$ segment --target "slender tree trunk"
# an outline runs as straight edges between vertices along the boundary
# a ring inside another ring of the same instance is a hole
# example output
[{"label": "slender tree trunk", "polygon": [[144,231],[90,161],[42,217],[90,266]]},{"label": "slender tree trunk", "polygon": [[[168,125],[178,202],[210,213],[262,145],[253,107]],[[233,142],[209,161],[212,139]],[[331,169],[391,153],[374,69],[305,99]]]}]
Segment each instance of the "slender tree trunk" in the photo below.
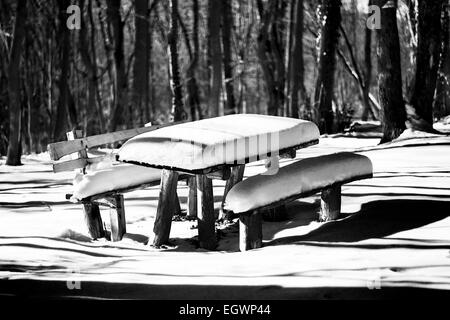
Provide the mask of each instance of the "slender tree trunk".
[{"label": "slender tree trunk", "polygon": [[[193,51],[191,60],[189,66],[187,70],[187,81],[186,85],[187,89],[187,101],[189,108],[192,120],[201,119],[202,117],[200,105],[200,97],[196,74],[197,69],[199,60],[199,49],[200,51],[199,42],[199,4],[198,0],[193,0],[192,10],[193,18],[193,29],[192,33],[193,43]],[[187,47],[190,44],[186,43]]]},{"label": "slender tree trunk", "polygon": [[133,108],[136,114],[140,114],[141,124],[146,123],[150,120],[147,117],[149,105],[149,93],[148,89],[149,85],[149,25],[148,20],[149,18],[148,13],[149,11],[148,0],[135,0],[135,49],[133,73]]},{"label": "slender tree trunk", "polygon": [[184,110],[182,98],[183,97],[178,61],[178,50],[177,46],[178,40],[178,0],[170,0],[171,25],[170,30],[168,37],[170,66],[169,70],[171,83],[172,97],[172,104],[171,115],[172,121],[178,121],[186,119],[186,114]]},{"label": "slender tree trunk", "polygon": [[439,65],[441,46],[441,22],[442,0],[418,0],[417,44],[416,65],[416,71],[414,88],[410,102],[414,113],[408,115],[408,124],[416,129],[432,131],[433,117],[433,103],[436,87],[436,83]]},{"label": "slender tree trunk", "polygon": [[[67,125],[68,109],[68,89],[69,65],[70,43],[70,37],[69,30],[66,25],[66,10],[69,4],[68,0],[58,1],[59,17],[59,38],[61,39],[60,62],[60,77],[58,83],[59,95],[56,112],[56,119],[53,131],[53,140],[56,141],[64,138],[65,131],[68,131]],[[77,124],[72,123],[69,125],[73,126]]]},{"label": "slender tree trunk", "polygon": [[[379,97],[383,115],[382,123],[383,127],[383,136],[381,143],[390,141],[396,138],[402,133],[405,128],[406,113],[405,106],[402,94],[402,80],[400,58],[400,49],[396,15],[397,7],[397,1],[377,0],[373,2],[381,8],[381,29],[377,30],[378,75]],[[388,5],[393,2],[395,5]]]},{"label": "slender tree trunk", "polygon": [[[79,47],[81,58],[86,69],[88,84],[87,101],[86,110],[86,114],[88,126],[87,127],[86,135],[92,134],[93,130],[92,126],[88,124],[97,118],[99,119],[99,124],[102,131],[104,130],[102,114],[100,113],[96,114],[98,110],[96,101],[97,89],[97,78],[96,69],[89,53],[88,31],[83,14],[81,17],[81,30],[84,31],[79,33]],[[87,8],[88,14],[91,9],[91,0],[89,0]],[[84,5],[84,0],[80,0],[80,6],[83,11]],[[90,35],[93,36],[93,33]]]},{"label": "slender tree trunk", "polygon": [[125,68],[124,50],[123,46],[124,38],[123,30],[124,24],[121,19],[120,9],[121,5],[121,0],[107,0],[107,16],[108,22],[112,29],[112,40],[114,51],[114,94],[115,98],[113,107],[111,111],[109,127],[109,131],[115,131],[118,125],[122,124],[123,119],[128,118],[124,113],[127,109],[127,101],[128,97],[127,88],[127,82]]},{"label": "slender tree trunk", "polygon": [[[371,59],[372,37],[372,30],[366,26],[365,29],[364,57],[365,71],[364,77],[363,100],[363,108],[362,120],[367,121],[370,113],[371,113],[370,99],[369,95],[370,91],[370,87],[372,75],[372,63]],[[371,5],[371,0],[369,0],[369,5]]]},{"label": "slender tree trunk", "polygon": [[208,5],[208,36],[209,50],[211,57],[211,90],[209,100],[210,116],[220,116],[220,99],[222,79],[222,52],[220,40],[220,26],[222,6],[222,0],[209,0]]},{"label": "slender tree trunk", "polygon": [[8,78],[9,114],[9,141],[8,145],[6,165],[10,165],[14,166],[21,165],[21,110],[20,77],[20,71],[21,53],[26,32],[25,27],[27,12],[27,0],[18,0],[17,3],[16,17],[14,27],[13,40],[10,55],[8,69]]},{"label": "slender tree trunk", "polygon": [[226,107],[224,113],[227,114],[233,114],[237,113],[235,100],[234,95],[234,80],[232,62],[231,39],[231,33],[233,26],[232,0],[223,0],[222,4],[223,8],[222,21],[222,35],[223,55],[224,77],[225,75],[224,83],[225,81],[226,99]]},{"label": "slender tree trunk", "polygon": [[443,14],[442,21],[442,49],[440,61],[440,66],[438,76],[438,81],[436,91],[436,97],[434,109],[438,118],[450,115],[450,1],[446,0],[447,3],[444,4]]},{"label": "slender tree trunk", "polygon": [[334,117],[332,105],[334,86],[334,81],[336,65],[336,53],[341,15],[340,10],[341,4],[341,0],[323,0],[320,9],[320,21],[323,21],[320,38],[320,50],[318,76],[315,91],[315,104],[318,108],[319,126],[321,133],[333,133],[333,128]]},{"label": "slender tree trunk", "polygon": [[280,26],[284,18],[286,3],[284,0],[274,0],[267,3],[267,8],[264,8],[263,0],[257,0],[258,9],[261,21],[261,25],[257,39],[257,53],[267,89],[269,98],[267,112],[270,115],[281,115],[285,101],[284,90],[284,86],[286,82],[286,74],[284,57],[283,52],[283,45],[281,38]]},{"label": "slender tree trunk", "polygon": [[304,70],[303,47],[303,8],[303,0],[295,0],[295,23],[293,39],[293,46],[290,59],[291,63],[291,70],[289,73],[291,78],[290,82],[290,117],[299,118],[299,112],[300,106],[305,104],[306,98],[306,90],[304,84]]}]

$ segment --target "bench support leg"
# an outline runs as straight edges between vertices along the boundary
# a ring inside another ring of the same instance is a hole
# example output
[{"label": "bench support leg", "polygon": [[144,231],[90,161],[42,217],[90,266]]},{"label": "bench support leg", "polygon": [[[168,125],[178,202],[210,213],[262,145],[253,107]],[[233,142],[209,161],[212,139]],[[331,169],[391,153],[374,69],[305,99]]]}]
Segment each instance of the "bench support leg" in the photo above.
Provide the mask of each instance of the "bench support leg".
[{"label": "bench support leg", "polygon": [[111,200],[115,208],[112,208],[110,212],[111,236],[111,241],[115,242],[116,241],[120,241],[123,237],[126,232],[126,222],[124,204],[124,200],[123,195],[119,194],[114,196]]},{"label": "bench support leg", "polygon": [[153,231],[155,236],[154,237],[153,244],[156,248],[168,242],[169,238],[172,220],[173,215],[176,209],[176,206],[174,202],[174,195],[177,190],[178,172],[170,170],[163,169],[161,173],[161,184],[158,204],[156,216]]},{"label": "bench support leg", "polygon": [[340,214],[341,208],[341,185],[336,185],[338,186],[333,186],[322,190],[321,197],[321,208],[319,220],[324,222],[326,221],[330,221],[338,219]]},{"label": "bench support leg", "polygon": [[197,219],[198,223],[198,235],[200,247],[209,250],[214,250],[217,245],[217,241],[215,231],[215,221],[214,206],[213,191],[212,180],[204,175],[196,175],[197,193],[197,207],[198,215]]},{"label": "bench support leg", "polygon": [[102,238],[106,235],[105,234],[101,217],[99,207],[96,203],[84,203],[83,208],[85,219],[89,234],[93,240],[97,239]]},{"label": "bench support leg", "polygon": [[189,190],[187,203],[188,207],[188,211],[187,214],[188,218],[194,219],[197,218],[197,193],[196,176],[188,178],[188,184]]},{"label": "bench support leg", "polygon": [[228,192],[230,191],[232,187],[243,180],[243,177],[245,169],[245,163],[244,165],[240,165],[232,167],[231,172],[230,178],[227,180],[224,191],[223,199],[221,205],[220,214],[220,218],[226,220],[230,220],[234,217],[232,217],[232,212],[228,212],[223,209],[225,200]]},{"label": "bench support leg", "polygon": [[182,212],[179,199],[177,192],[175,192],[174,195],[174,206],[175,204],[174,214],[177,215],[182,216]]},{"label": "bench support leg", "polygon": [[245,251],[262,247],[262,220],[261,213],[256,210],[254,211],[240,214],[239,233],[239,243],[240,251]]}]

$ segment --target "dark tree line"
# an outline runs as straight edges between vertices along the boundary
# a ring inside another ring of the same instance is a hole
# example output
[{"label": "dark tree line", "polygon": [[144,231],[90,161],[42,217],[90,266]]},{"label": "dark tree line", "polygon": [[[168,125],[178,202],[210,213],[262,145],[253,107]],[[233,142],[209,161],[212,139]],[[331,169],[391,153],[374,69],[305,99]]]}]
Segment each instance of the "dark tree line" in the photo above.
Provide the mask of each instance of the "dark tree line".
[{"label": "dark tree line", "polygon": [[[143,125],[148,122],[191,120],[236,113],[258,113],[307,119],[316,122],[324,134],[342,131],[353,120],[380,120],[383,127],[383,142],[393,140],[408,127],[416,130],[433,131],[433,122],[450,114],[450,17],[448,0],[323,0],[319,1],[305,0],[190,0],[186,1],[170,0],[5,0],[0,3],[0,153],[7,156],[7,164],[19,165],[21,152],[43,152],[47,143],[65,139],[65,132],[77,127],[89,135]],[[80,29],[69,29],[66,21],[73,15],[66,10],[71,4],[80,7]],[[380,15],[367,9],[372,5],[376,6]]]}]

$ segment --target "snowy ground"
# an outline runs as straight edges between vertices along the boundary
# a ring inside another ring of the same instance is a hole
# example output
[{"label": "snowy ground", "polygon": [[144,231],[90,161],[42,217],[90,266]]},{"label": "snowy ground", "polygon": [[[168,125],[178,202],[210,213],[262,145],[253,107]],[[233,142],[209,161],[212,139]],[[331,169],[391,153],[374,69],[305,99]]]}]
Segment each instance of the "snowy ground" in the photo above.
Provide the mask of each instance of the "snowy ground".
[{"label": "snowy ground", "polygon": [[[152,229],[157,203],[159,187],[125,194],[127,233],[121,242],[92,241],[88,238],[80,206],[66,201],[65,194],[71,192],[72,173],[53,174],[47,154],[24,156],[22,167],[0,166],[0,295],[20,294],[25,295],[101,298],[196,299],[280,299],[393,298],[405,296],[442,296],[450,293],[450,137],[415,138],[394,143],[385,148],[375,147],[380,139],[346,137],[340,136],[322,138],[319,145],[298,151],[297,158],[358,149],[372,160],[375,172],[373,179],[354,182],[343,187],[343,219],[327,223],[317,223],[318,196],[298,200],[288,206],[289,218],[286,222],[264,222],[264,248],[242,253],[238,251],[237,223],[219,227],[219,249],[212,253],[197,248],[195,222],[173,221],[170,247],[156,250],[146,245]],[[214,181],[215,206],[219,208],[224,182]],[[186,208],[187,186],[180,182],[179,193],[182,209]],[[257,163],[247,167],[245,176],[259,173],[264,165]],[[108,222],[108,209],[102,211],[104,222]],[[291,161],[282,160],[281,166]]]}]

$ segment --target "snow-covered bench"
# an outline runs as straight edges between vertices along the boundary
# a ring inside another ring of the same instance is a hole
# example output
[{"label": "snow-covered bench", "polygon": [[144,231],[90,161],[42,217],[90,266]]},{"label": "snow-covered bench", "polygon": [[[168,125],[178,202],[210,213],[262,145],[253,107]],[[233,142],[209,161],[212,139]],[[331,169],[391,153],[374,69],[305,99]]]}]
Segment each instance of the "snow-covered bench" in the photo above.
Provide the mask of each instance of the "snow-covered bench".
[{"label": "snow-covered bench", "polygon": [[[110,221],[111,230],[110,235],[112,242],[121,240],[126,231],[126,224],[123,197],[123,193],[152,186],[159,185],[161,176],[161,170],[130,164],[116,163],[112,154],[93,157],[88,157],[88,149],[129,139],[139,134],[172,125],[172,123],[167,125],[157,125],[86,137],[84,138],[81,130],[74,130],[67,133],[68,141],[57,142],[48,145],[48,151],[53,162],[53,172],[58,172],[76,170],[76,175],[73,182],[73,193],[65,195],[67,199],[82,204],[86,222],[90,236],[94,239],[105,237],[105,232],[98,205],[105,205],[111,208]],[[180,211],[178,198],[175,192],[174,199],[177,205],[174,211]],[[60,159],[68,155],[73,155],[71,160]]]},{"label": "snow-covered bench", "polygon": [[321,205],[320,220],[325,221],[337,219],[340,213],[341,205],[341,185],[357,180],[371,178],[373,173],[372,164],[369,158],[361,155],[345,152],[304,159],[283,167],[274,175],[259,175],[253,176],[235,185],[228,193],[225,200],[224,208],[238,214],[240,218],[240,251],[262,247],[262,224],[261,211],[279,206],[299,198],[310,196],[321,191]]}]

